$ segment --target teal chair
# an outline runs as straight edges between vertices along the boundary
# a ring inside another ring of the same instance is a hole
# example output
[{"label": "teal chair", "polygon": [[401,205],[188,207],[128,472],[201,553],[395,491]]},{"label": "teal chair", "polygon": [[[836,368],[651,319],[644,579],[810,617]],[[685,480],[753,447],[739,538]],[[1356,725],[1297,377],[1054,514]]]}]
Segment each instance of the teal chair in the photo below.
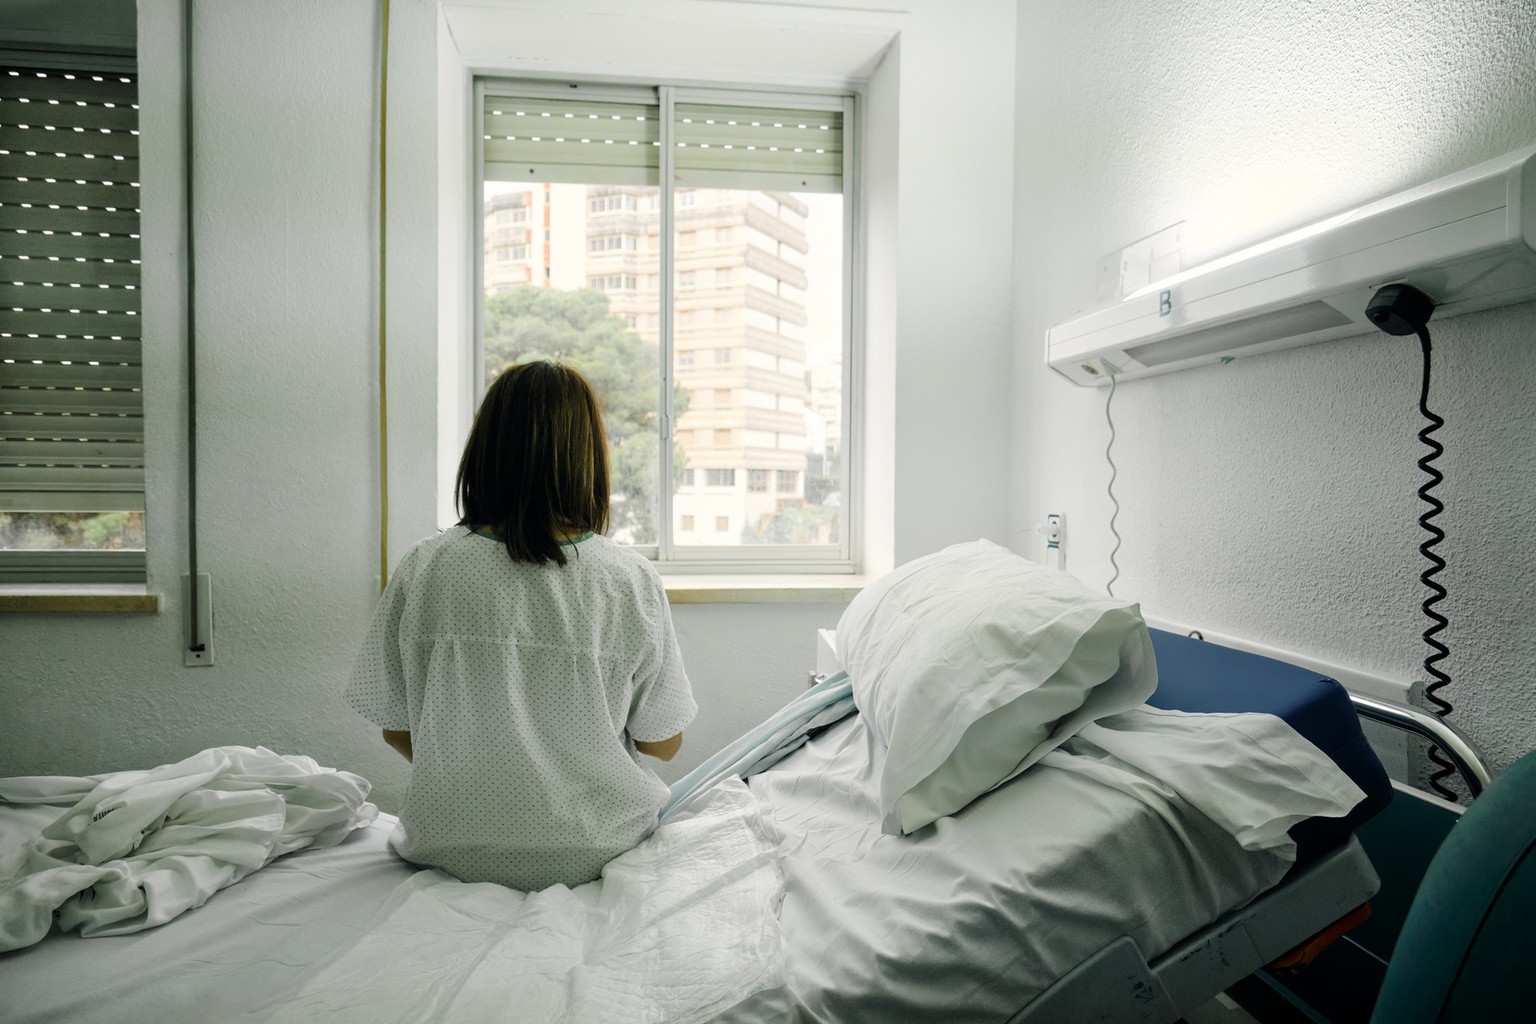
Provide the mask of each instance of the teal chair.
[{"label": "teal chair", "polygon": [[1472,803],[1451,830],[1431,862],[1401,929],[1370,1024],[1445,1024],[1536,1021],[1536,989],[1528,979],[1536,954],[1536,775],[1535,750],[1515,763]]}]

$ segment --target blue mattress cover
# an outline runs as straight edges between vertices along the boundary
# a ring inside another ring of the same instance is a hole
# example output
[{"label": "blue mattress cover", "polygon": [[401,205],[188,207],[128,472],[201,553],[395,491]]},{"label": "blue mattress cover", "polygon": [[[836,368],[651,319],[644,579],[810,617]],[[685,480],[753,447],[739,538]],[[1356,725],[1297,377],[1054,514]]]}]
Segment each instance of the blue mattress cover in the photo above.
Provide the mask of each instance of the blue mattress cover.
[{"label": "blue mattress cover", "polygon": [[1340,683],[1316,672],[1286,662],[1157,629],[1150,629],[1159,675],[1158,688],[1146,703],[1167,710],[1209,713],[1258,712],[1276,715],[1325,753],[1364,791],[1367,797],[1342,819],[1314,818],[1297,824],[1289,832],[1298,845],[1298,863],[1303,863],[1345,841],[1354,829],[1384,808],[1393,796],[1388,775],[1363,734],[1348,693]]}]

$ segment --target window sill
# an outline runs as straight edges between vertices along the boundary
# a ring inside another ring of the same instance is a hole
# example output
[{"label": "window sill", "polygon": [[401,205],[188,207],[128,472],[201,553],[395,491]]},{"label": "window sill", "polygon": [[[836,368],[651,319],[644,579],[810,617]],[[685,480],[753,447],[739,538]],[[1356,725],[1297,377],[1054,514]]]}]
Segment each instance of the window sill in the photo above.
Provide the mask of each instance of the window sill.
[{"label": "window sill", "polygon": [[677,574],[662,576],[670,604],[789,603],[845,603],[852,600],[869,581],[867,577],[848,575],[694,575]]},{"label": "window sill", "polygon": [[0,584],[0,613],[90,613],[103,612],[154,613],[159,611],[159,595],[148,591],[144,584]]}]

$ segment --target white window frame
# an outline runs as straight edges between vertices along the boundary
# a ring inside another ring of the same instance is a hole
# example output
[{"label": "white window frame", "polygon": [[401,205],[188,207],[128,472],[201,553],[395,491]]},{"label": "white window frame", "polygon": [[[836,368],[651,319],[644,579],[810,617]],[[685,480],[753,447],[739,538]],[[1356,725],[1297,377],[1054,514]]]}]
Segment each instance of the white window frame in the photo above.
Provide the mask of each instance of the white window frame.
[{"label": "white window frame", "polygon": [[[859,152],[865,136],[860,117],[858,93],[743,84],[720,87],[693,87],[661,83],[583,82],[535,76],[473,75],[471,127],[473,196],[478,204],[485,191],[482,119],[485,93],[569,98],[574,86],[588,99],[657,102],[664,133],[670,131],[677,102],[745,106],[780,106],[839,111],[843,117],[842,216],[842,346],[840,506],[840,541],[835,545],[679,545],[673,538],[673,489],[659,488],[657,518],[660,535],[657,544],[633,546],[666,573],[750,572],[843,574],[857,572],[862,512],[862,442],[853,402],[863,348],[864,317],[856,289],[865,259],[862,251],[863,195]],[[676,201],[660,203],[659,292],[665,297],[660,309],[660,374],[658,402],[661,425],[662,479],[669,479],[675,423],[671,397],[679,363],[675,349]],[[469,234],[472,275],[470,322],[474,325],[471,367],[474,402],[484,391],[484,222],[475,216]],[[669,145],[660,146],[662,195],[680,195],[673,181],[673,151]]]}]

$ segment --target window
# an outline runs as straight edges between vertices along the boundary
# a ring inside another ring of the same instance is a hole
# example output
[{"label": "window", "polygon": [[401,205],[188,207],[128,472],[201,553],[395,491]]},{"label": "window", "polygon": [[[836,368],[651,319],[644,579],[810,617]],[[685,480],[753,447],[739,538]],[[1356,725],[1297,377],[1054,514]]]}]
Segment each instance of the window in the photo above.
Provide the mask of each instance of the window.
[{"label": "window", "polygon": [[[843,371],[855,332],[844,287],[853,264],[845,144],[853,139],[849,96],[772,94],[713,89],[705,93],[668,85],[552,84],[483,78],[476,83],[481,160],[478,169],[488,210],[498,195],[542,196],[544,289],[486,277],[477,324],[484,355],[477,368],[485,380],[525,355],[552,352],[590,373],[604,394],[613,478],[612,535],[662,563],[777,564],[803,572],[851,566],[847,406]],[[692,465],[731,448],[771,452],[772,469],[750,470],[746,490],[736,490],[736,470]],[[718,529],[699,532],[686,525],[713,519]],[[770,491],[796,497],[776,504],[761,498]]]},{"label": "window", "polygon": [[[588,240],[588,252],[597,253],[611,251],[637,251],[639,239],[635,236],[614,234],[610,235],[593,237]],[[546,241],[550,240],[551,232],[547,228],[544,233]]]},{"label": "window", "polygon": [[51,57],[41,51],[0,66],[0,148],[8,151],[0,211],[0,415],[0,582],[141,582],[145,579],[144,428],[142,396],[137,74],[132,57]]},{"label": "window", "polygon": [[791,470],[778,470],[777,475],[777,493],[795,493],[798,489],[798,472]]}]

